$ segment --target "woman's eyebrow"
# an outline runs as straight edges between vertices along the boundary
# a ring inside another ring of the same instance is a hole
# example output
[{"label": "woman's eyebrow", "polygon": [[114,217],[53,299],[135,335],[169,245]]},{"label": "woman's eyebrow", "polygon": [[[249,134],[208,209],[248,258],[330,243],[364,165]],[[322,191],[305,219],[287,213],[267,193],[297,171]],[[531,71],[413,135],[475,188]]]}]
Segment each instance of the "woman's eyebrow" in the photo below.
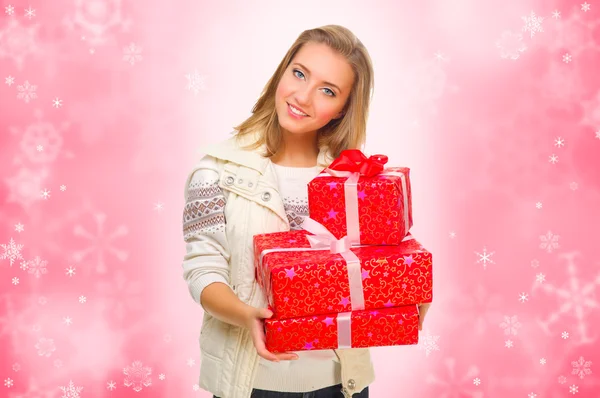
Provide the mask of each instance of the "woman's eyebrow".
[{"label": "woman's eyebrow", "polygon": [[[297,65],[306,70],[306,71],[309,75],[311,73],[309,69],[305,66],[300,63],[296,62],[292,65]],[[325,81],[324,83],[328,85],[330,85],[334,87],[341,93],[342,91],[338,86],[333,83]]]}]

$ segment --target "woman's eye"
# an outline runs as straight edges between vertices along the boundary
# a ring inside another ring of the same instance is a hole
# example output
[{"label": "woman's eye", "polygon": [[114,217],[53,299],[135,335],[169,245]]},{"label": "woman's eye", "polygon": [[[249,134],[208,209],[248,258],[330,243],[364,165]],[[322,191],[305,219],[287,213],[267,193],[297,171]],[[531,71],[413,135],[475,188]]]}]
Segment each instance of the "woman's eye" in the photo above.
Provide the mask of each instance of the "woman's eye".
[{"label": "woman's eye", "polygon": [[[327,94],[328,96],[335,97],[335,93],[330,89],[326,88],[324,89],[331,93],[332,94]],[[302,75],[303,78],[304,76],[304,74],[300,71],[296,69],[293,69],[293,72],[295,76],[299,76],[295,74],[297,73],[296,72]]]},{"label": "woman's eye", "polygon": [[296,69],[294,69],[293,72],[295,74],[297,72],[301,74],[303,76],[305,75],[300,71]]},{"label": "woman's eye", "polygon": [[335,93],[331,90],[327,88],[325,90],[329,91],[330,93],[331,91],[331,95],[329,96],[335,96]]}]

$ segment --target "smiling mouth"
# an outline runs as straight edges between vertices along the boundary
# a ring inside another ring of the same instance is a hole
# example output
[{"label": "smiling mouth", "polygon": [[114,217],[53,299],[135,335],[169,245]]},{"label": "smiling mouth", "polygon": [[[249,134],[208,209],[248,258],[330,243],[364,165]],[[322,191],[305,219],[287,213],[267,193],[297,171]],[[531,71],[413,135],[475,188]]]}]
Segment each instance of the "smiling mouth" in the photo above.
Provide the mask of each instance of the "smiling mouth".
[{"label": "smiling mouth", "polygon": [[295,110],[299,112],[301,112],[304,114],[296,114],[299,116],[303,116],[308,117],[309,115],[304,112],[299,110],[299,109],[288,103],[287,104],[290,109],[291,109]]}]

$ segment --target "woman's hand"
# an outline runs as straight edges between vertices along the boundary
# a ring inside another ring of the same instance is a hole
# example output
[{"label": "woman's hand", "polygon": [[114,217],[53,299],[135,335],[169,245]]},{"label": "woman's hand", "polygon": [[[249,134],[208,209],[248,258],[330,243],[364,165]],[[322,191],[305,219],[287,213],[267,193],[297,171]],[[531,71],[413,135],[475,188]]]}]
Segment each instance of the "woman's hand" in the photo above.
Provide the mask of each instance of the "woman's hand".
[{"label": "woman's hand", "polygon": [[270,361],[278,362],[281,360],[294,360],[298,359],[298,355],[294,353],[272,353],[266,349],[266,339],[264,329],[264,318],[270,318],[273,314],[268,308],[258,308],[249,306],[245,318],[244,326],[249,330],[255,347],[259,356]]},{"label": "woman's hand", "polygon": [[430,307],[431,303],[423,303],[418,305],[419,319],[419,330],[423,330],[423,324],[425,317],[426,314]]}]

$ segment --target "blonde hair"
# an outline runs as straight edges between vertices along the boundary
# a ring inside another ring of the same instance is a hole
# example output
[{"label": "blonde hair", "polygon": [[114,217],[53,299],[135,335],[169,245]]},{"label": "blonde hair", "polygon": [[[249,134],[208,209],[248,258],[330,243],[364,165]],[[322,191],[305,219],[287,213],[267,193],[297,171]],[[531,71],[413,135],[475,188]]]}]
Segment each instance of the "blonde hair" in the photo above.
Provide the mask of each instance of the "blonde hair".
[{"label": "blonde hair", "polygon": [[374,86],[374,75],[371,59],[364,45],[349,29],[339,25],[327,25],[320,27],[303,31],[290,48],[265,86],[259,98],[252,109],[252,115],[238,126],[234,127],[238,138],[247,134],[258,132],[258,140],[245,147],[245,149],[255,149],[264,144],[266,148],[266,154],[260,154],[264,157],[271,157],[281,148],[282,140],[275,105],[275,94],[279,82],[293,58],[303,45],[309,42],[325,44],[345,57],[354,72],[354,82],[348,98],[343,110],[343,116],[337,119],[332,119],[329,123],[318,130],[318,148],[327,147],[331,156],[338,157],[341,151],[345,149],[361,149],[366,139],[366,127],[370,102]]}]

